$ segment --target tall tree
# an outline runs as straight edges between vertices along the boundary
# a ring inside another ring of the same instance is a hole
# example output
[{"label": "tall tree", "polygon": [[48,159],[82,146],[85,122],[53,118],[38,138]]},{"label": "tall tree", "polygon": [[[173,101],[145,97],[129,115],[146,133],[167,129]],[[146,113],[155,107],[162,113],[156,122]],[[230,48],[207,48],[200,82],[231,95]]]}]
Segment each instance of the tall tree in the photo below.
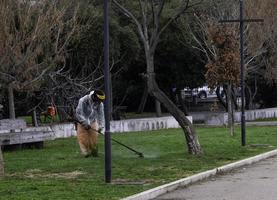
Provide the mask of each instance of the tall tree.
[{"label": "tall tree", "polygon": [[[195,130],[191,122],[187,119],[185,115],[170,99],[159,87],[156,81],[154,55],[162,33],[166,30],[171,23],[177,18],[191,7],[194,5],[189,0],[177,1],[173,1],[169,2],[165,0],[149,0],[140,0],[131,3],[138,9],[133,12],[126,8],[127,4],[123,4],[123,1],[120,2],[116,0],[113,0],[114,5],[123,13],[133,21],[135,25],[138,32],[139,37],[143,45],[145,54],[146,66],[146,71],[145,76],[147,83],[148,93],[153,96],[157,100],[169,111],[178,122],[183,129],[185,136],[189,154],[198,154],[202,153],[201,147]],[[167,19],[165,23],[161,25],[161,18],[166,17],[163,12],[165,9],[165,4],[167,4],[169,9],[167,10],[170,16]]]},{"label": "tall tree", "polygon": [[[234,96],[233,88],[238,85],[239,81],[240,70],[239,49],[237,25],[233,24],[229,24],[225,25],[218,23],[218,20],[224,18],[235,18],[234,16],[236,12],[233,10],[227,13],[222,10],[218,10],[213,8],[212,8],[207,11],[201,10],[196,11],[192,17],[193,21],[187,29],[190,29],[192,39],[191,43],[195,45],[193,46],[202,53],[204,60],[207,64],[206,66],[207,70],[205,75],[207,84],[214,89],[224,86],[226,93],[226,97],[227,103],[226,107],[228,112],[228,126],[230,129],[230,134],[234,135],[234,111],[236,99],[232,97]],[[222,97],[218,89],[217,89],[218,97]],[[182,19],[181,23],[185,23],[186,19]],[[224,3],[224,5],[230,4],[230,2]],[[230,6],[237,6],[235,3],[235,5],[231,4]]]},{"label": "tall tree", "polygon": [[228,109],[228,126],[230,129],[230,134],[234,136],[234,105],[232,95],[232,87],[239,85],[240,75],[240,62],[239,45],[236,30],[235,31],[231,25],[231,27],[226,25],[224,26],[212,23],[208,27],[208,40],[212,41],[213,45],[214,45],[216,50],[215,57],[208,62],[206,66],[207,67],[206,78],[207,82],[211,88],[215,88],[221,85],[227,85],[227,90],[226,94]]},{"label": "tall tree", "polygon": [[[277,27],[276,23],[277,17],[277,2],[273,0],[256,0],[255,2],[249,0],[245,1],[245,6],[246,16],[249,18],[259,18],[264,19],[264,23],[251,23],[246,33],[248,36],[246,43],[247,51],[248,54],[252,54],[259,49],[260,54],[254,59],[252,59],[247,68],[247,82],[249,86],[248,92],[251,99],[255,100],[254,98],[257,97],[256,101],[262,101],[266,104],[269,103],[268,106],[273,106],[275,100],[271,93],[264,92],[270,89],[269,88],[273,89],[277,79],[277,69],[276,65],[277,55],[276,51],[277,45]],[[251,101],[250,106],[251,108]]]},{"label": "tall tree", "polygon": [[277,27],[276,23],[277,17],[276,10],[277,12],[277,2],[273,0],[258,0],[254,2],[249,0],[247,0],[245,5],[246,9],[246,16],[249,18],[259,18],[264,19],[264,23],[255,23],[251,25],[247,31],[248,38],[247,43],[247,53],[253,54],[257,49],[261,49],[261,54],[263,54],[262,59],[255,60],[255,65],[252,66],[252,68],[248,69],[249,73],[254,72],[252,71],[257,71],[257,67],[266,67],[265,71],[261,71],[268,80],[277,80],[276,71],[277,73],[276,66],[276,51],[277,31]]},{"label": "tall tree", "polygon": [[[14,99],[14,90],[21,91],[32,91],[38,89],[44,75],[51,69],[57,65],[63,65],[64,59],[65,48],[74,29],[74,24],[75,18],[74,9],[68,9],[73,5],[69,4],[65,7],[61,2],[42,0],[37,1],[25,0],[2,0],[0,6],[0,15],[1,19],[0,26],[0,80],[4,83],[4,87],[8,89],[9,97],[9,108],[10,118],[15,118]],[[72,10],[73,14],[69,14]]]},{"label": "tall tree", "polygon": [[[47,99],[53,99],[58,106],[60,114],[70,114],[71,107],[76,108],[79,98],[90,91],[95,88],[103,88],[103,44],[102,40],[103,36],[103,21],[102,2],[98,1],[84,0],[79,3],[79,7],[76,18],[77,27],[68,46],[69,50],[66,57],[66,64],[64,68],[58,67],[49,74],[47,83],[43,85],[43,92]],[[121,74],[125,71],[133,60],[129,58],[136,58],[138,50],[140,49],[139,41],[134,30],[127,26],[120,24],[122,19],[111,12],[110,29],[111,42],[110,49],[110,59],[111,57],[110,67],[111,79],[117,81],[111,81],[113,104],[115,108],[124,100],[128,93],[130,84],[121,78]]]}]

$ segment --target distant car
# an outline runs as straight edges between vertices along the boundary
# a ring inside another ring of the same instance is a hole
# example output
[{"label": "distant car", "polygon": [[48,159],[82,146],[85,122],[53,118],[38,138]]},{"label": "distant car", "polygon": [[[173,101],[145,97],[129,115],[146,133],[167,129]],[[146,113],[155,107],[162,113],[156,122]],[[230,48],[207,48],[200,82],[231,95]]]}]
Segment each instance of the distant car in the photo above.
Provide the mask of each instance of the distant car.
[{"label": "distant car", "polygon": [[[204,85],[204,86],[192,89],[188,88],[184,88],[184,97],[193,97],[195,96],[201,99],[213,98],[217,97],[215,88],[214,90],[210,88],[206,85]],[[221,92],[219,93],[224,94],[223,92],[223,89],[221,86],[220,91]]]}]

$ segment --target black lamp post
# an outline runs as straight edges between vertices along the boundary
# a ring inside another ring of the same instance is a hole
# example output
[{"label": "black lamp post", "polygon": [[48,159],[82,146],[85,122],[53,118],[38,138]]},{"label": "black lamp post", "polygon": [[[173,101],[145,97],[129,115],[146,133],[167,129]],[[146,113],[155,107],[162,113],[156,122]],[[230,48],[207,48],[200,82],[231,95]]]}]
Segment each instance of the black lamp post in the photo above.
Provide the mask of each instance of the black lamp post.
[{"label": "black lamp post", "polygon": [[246,142],[246,137],[245,120],[245,85],[244,60],[244,33],[243,35],[244,29],[244,4],[243,0],[240,0],[240,56],[241,62],[240,60],[241,68],[241,142],[242,146],[245,146]]},{"label": "black lamp post", "polygon": [[263,19],[245,19],[244,16],[244,0],[240,0],[240,15],[239,19],[231,20],[221,20],[218,22],[223,23],[236,23],[236,22],[240,23],[240,54],[241,76],[241,121],[241,145],[244,146],[246,145],[246,137],[245,118],[245,78],[244,59],[244,24],[248,22],[263,22]]},{"label": "black lamp post", "polygon": [[106,98],[105,103],[105,140],[105,182],[110,184],[111,180],[111,173],[112,175],[111,166],[111,146],[110,125],[110,109],[111,111],[110,104],[110,79],[109,58],[109,0],[104,0],[104,8],[103,6],[104,14],[104,69],[105,89]]}]

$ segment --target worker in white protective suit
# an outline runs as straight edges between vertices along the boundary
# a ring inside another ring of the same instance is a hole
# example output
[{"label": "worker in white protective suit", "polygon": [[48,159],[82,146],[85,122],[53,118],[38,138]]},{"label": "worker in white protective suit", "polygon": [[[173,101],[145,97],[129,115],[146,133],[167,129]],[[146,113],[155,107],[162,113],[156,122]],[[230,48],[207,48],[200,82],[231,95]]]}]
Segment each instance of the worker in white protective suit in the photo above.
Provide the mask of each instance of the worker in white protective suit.
[{"label": "worker in white protective suit", "polygon": [[105,99],[105,95],[103,91],[100,90],[90,91],[90,94],[86,95],[80,99],[78,105],[76,109],[76,117],[78,121],[77,128],[77,137],[79,144],[81,152],[85,157],[93,156],[94,157],[98,156],[97,141],[98,132],[102,131],[104,127],[104,107],[103,102]]}]

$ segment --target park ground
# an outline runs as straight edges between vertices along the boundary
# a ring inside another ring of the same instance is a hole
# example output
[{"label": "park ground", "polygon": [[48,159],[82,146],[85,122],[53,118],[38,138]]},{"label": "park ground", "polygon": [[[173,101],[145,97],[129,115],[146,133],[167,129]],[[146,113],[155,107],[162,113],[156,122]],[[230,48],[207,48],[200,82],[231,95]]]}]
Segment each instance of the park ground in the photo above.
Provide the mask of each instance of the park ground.
[{"label": "park ground", "polygon": [[277,127],[273,126],[268,127],[266,126],[260,127],[252,126],[247,128],[247,144],[244,148],[240,144],[240,131],[238,126],[234,137],[228,135],[228,129],[221,127],[198,127],[196,128],[203,151],[201,156],[188,155],[183,133],[181,129],[171,129],[146,132],[141,132],[113,134],[112,137],[128,145],[144,154],[144,158],[139,158],[137,155],[123,147],[113,143],[112,148],[112,184],[106,184],[104,180],[104,155],[103,136],[99,138],[99,158],[85,158],[80,155],[79,148],[75,137],[45,142],[44,149],[29,149],[4,152],[5,166],[5,178],[0,181],[0,199],[18,200],[31,199],[37,200],[46,199],[78,199],[82,200],[95,199],[119,199],[157,186],[229,163],[264,152],[277,148]]}]

